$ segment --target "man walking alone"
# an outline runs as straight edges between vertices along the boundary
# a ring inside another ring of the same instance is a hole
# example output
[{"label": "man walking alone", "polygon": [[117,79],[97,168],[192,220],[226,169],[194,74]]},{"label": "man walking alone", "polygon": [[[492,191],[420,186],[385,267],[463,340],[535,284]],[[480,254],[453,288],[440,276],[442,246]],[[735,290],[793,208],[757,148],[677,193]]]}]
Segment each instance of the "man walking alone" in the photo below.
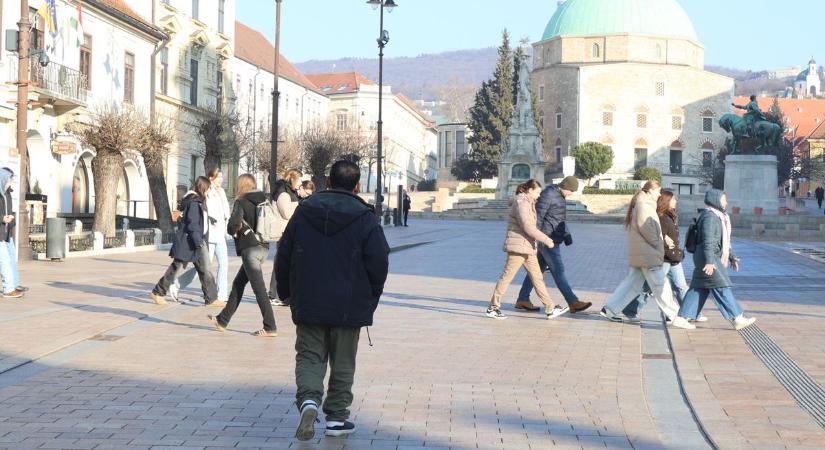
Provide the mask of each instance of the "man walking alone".
[{"label": "man walking alone", "polygon": [[823,199],[825,199],[825,189],[821,186],[815,189],[815,197],[817,201],[818,207],[818,208],[822,208]]},{"label": "man walking alone", "polygon": [[[555,246],[551,248],[539,243],[538,248],[540,263],[548,268],[559,290],[569,306],[571,313],[583,311],[590,307],[592,303],[580,301],[571,288],[566,278],[564,265],[561,256],[561,243],[572,244],[572,238],[566,228],[566,198],[578,189],[578,179],[572,176],[568,176],[562,180],[559,185],[549,185],[542,192],[536,204],[537,227],[554,241]],[[538,311],[539,307],[534,306],[529,298],[530,294],[534,287],[529,276],[525,277],[514,308],[530,311]]]},{"label": "man walking alone", "polygon": [[326,436],[341,436],[353,433],[356,426],[348,420],[353,396],[351,389],[354,381],[355,361],[361,327],[372,325],[374,313],[388,273],[389,246],[372,207],[358,197],[360,174],[358,166],[350,161],[338,161],[332,166],[327,184],[328,190],[317,193],[300,204],[288,225],[279,243],[275,266],[278,296],[282,299],[289,299],[293,321],[296,326],[296,401],[301,415],[295,437],[306,442],[314,437],[314,425],[324,392],[323,384],[328,363],[331,370],[326,400],[322,404],[326,417]]}]

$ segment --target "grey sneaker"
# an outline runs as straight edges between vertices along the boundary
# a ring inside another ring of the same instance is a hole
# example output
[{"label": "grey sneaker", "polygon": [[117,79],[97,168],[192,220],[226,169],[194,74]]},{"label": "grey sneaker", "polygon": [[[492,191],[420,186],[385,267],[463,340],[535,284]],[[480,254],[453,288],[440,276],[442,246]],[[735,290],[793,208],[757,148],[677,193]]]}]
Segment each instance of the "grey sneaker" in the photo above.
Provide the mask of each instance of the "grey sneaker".
[{"label": "grey sneaker", "polygon": [[508,318],[498,309],[494,309],[493,307],[488,307],[488,308],[485,313],[487,317],[492,318],[499,320],[503,320]]},{"label": "grey sneaker", "polygon": [[306,400],[300,407],[300,418],[298,426],[296,430],[295,437],[301,441],[307,441],[312,439],[315,434],[315,425],[318,413],[318,406],[316,402],[312,400]]},{"label": "grey sneaker", "polygon": [[570,311],[570,310],[569,306],[560,306],[556,305],[551,311],[547,312],[546,313],[546,318],[549,320],[554,319]]},{"label": "grey sneaker", "polygon": [[606,308],[602,308],[599,313],[601,316],[606,318],[611,321],[620,323],[622,322],[622,318],[614,315],[606,310]]}]

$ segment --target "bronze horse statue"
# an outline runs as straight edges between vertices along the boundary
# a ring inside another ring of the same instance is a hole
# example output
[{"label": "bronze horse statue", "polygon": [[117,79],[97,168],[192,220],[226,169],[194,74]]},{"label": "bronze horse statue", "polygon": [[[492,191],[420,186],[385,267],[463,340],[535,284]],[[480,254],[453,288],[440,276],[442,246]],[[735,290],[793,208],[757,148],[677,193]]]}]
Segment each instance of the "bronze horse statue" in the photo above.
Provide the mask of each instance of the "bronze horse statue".
[{"label": "bronze horse statue", "polygon": [[733,135],[733,154],[740,152],[739,143],[742,138],[752,137],[760,140],[760,145],[753,150],[758,153],[760,150],[769,148],[777,145],[781,136],[783,131],[781,127],[773,122],[761,120],[756,122],[754,126],[753,134],[749,136],[746,121],[741,117],[735,114],[729,113],[722,115],[719,121],[720,127]]}]

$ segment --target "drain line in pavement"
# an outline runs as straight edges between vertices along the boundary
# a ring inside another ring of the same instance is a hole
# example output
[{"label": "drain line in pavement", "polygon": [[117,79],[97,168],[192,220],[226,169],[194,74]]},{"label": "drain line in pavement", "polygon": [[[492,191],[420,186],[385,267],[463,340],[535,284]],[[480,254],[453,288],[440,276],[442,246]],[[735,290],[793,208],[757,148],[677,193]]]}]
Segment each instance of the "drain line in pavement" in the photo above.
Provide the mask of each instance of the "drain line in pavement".
[{"label": "drain line in pavement", "polygon": [[665,447],[705,448],[718,449],[716,444],[704,428],[686,394],[674,355],[669,334],[660,312],[655,303],[650,302],[641,310],[641,341],[643,380],[643,386],[649,413],[659,433]]},{"label": "drain line in pavement", "polygon": [[765,333],[755,324],[739,332],[752,351],[756,355],[803,409],[807,411],[821,427],[825,428],[825,389],[818,383],[803,369],[796,364],[790,356],[786,353]]}]

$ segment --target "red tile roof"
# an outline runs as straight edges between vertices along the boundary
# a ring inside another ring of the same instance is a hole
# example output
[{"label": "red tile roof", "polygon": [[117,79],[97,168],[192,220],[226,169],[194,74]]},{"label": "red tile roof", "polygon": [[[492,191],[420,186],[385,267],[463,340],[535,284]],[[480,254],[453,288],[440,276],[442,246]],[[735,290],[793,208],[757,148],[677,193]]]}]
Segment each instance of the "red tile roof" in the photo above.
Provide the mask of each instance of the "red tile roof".
[{"label": "red tile roof", "polygon": [[[235,56],[247,62],[272,73],[274,69],[274,47],[263,34],[236,20],[235,25]],[[319,88],[282,55],[279,55],[279,73],[281,77],[313,91],[321,93]]]},{"label": "red tile roof", "polygon": [[362,84],[369,85],[378,85],[364,76],[356,72],[342,72],[340,73],[331,73],[307,74],[307,76],[314,84],[320,88],[323,93],[328,95],[352,93],[359,91]]},{"label": "red tile roof", "polygon": [[431,126],[435,126],[435,122],[431,120],[431,118],[425,114],[415,105],[413,101],[401,93],[396,94],[396,96],[399,100],[405,104],[415,112],[423,121],[427,123]]},{"label": "red tile roof", "polygon": [[158,27],[151,23],[152,22],[133,10],[126,2],[125,0],[97,0],[87,1],[83,3],[93,6],[97,6],[96,4],[111,8],[121,13],[138,22],[144,26],[159,32],[162,31]]},{"label": "red tile roof", "polygon": [[[800,138],[805,138],[813,133],[825,120],[825,99],[808,99],[778,98],[779,105],[787,120],[788,133],[791,137]],[[758,97],[757,101],[761,109],[765,112],[769,110],[773,103],[774,97]],[[749,98],[745,96],[737,96],[733,101],[737,104],[743,105],[749,103]],[[741,115],[745,112],[737,109],[737,114]],[[825,128],[820,129],[825,133]]]}]

